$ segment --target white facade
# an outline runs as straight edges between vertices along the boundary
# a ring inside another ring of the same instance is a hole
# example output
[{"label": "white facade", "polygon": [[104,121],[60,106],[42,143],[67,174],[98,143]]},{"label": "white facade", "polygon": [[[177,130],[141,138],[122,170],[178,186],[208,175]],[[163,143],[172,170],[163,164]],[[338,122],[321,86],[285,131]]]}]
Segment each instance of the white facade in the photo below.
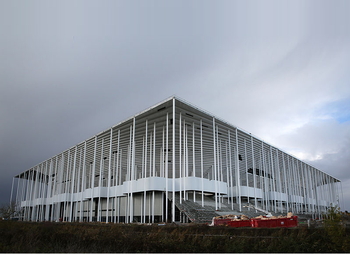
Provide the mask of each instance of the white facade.
[{"label": "white facade", "polygon": [[63,220],[68,221],[147,222],[176,221],[175,194],[180,196],[180,201],[189,199],[198,203],[205,207],[205,196],[212,196],[218,211],[222,203],[227,202],[240,210],[244,204],[248,202],[271,212],[319,214],[326,211],[328,207],[339,204],[340,189],[339,180],[266,143],[246,132],[219,119],[177,98],[172,97],[53,157],[16,176],[14,197],[22,220],[42,221],[46,220],[54,221]]}]

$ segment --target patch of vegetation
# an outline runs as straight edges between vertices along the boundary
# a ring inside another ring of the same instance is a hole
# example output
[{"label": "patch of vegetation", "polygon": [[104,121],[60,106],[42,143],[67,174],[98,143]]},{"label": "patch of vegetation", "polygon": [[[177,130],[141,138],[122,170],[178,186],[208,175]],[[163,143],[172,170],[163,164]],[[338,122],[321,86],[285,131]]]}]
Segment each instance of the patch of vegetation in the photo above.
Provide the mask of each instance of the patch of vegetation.
[{"label": "patch of vegetation", "polygon": [[[330,237],[326,227],[316,228],[299,227],[295,228],[245,228],[213,227],[195,224],[187,226],[178,226],[171,224],[165,226],[151,225],[121,224],[79,223],[62,223],[44,222],[40,223],[28,222],[0,221],[0,252],[182,252],[269,252],[350,252],[348,245],[334,243]],[[343,233],[337,237],[342,239],[342,243],[349,241],[350,230],[344,228]]]},{"label": "patch of vegetation", "polygon": [[341,212],[339,207],[335,206],[336,207],[330,207],[327,212],[324,216],[324,228],[328,237],[330,243],[336,251],[340,252],[344,250],[345,249],[349,249],[349,239],[344,238],[344,235],[346,235],[346,225],[342,222],[345,218],[344,214]]},{"label": "patch of vegetation", "polygon": [[11,202],[11,203],[2,204],[0,207],[0,218],[7,220],[12,218],[10,217],[13,217],[17,215],[16,210],[16,204],[15,202]]}]

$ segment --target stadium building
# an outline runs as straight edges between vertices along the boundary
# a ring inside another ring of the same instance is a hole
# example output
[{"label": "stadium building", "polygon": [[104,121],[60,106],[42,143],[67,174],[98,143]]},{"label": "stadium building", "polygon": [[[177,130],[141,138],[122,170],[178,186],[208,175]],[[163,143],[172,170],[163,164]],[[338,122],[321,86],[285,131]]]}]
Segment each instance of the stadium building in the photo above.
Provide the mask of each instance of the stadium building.
[{"label": "stadium building", "polygon": [[318,217],[331,206],[338,205],[341,188],[339,180],[290,155],[252,135],[176,97],[172,97],[86,140],[14,177],[10,199],[15,200],[19,219],[26,221],[87,221],[139,223],[206,221],[212,216],[224,213],[245,213],[263,211],[285,214],[290,211],[296,214],[307,214]]}]

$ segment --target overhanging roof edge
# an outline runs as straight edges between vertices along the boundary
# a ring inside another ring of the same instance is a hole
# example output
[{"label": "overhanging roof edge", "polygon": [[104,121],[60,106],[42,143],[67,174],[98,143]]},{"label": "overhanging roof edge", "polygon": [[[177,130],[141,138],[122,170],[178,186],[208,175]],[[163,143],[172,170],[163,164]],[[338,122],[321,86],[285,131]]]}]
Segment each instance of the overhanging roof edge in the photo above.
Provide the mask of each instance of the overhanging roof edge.
[{"label": "overhanging roof edge", "polygon": [[19,177],[23,173],[33,168],[34,168],[47,161],[50,160],[56,156],[69,150],[82,144],[90,139],[98,136],[108,131],[113,128],[114,128],[135,118],[169,101],[174,99],[186,105],[214,118],[222,123],[237,129],[243,132],[248,135],[253,137],[272,147],[281,151],[312,167],[328,175],[338,181],[341,182],[340,180],[333,176],[315,167],[309,163],[307,163],[275,146],[254,135],[247,131],[228,122],[216,116],[208,111],[196,106],[189,102],[177,96],[173,95],[161,101],[137,113],[132,116],[125,119],[107,129],[103,130],[96,134],[75,145],[70,147],[55,155],[46,160],[45,160],[26,170],[17,175]]}]

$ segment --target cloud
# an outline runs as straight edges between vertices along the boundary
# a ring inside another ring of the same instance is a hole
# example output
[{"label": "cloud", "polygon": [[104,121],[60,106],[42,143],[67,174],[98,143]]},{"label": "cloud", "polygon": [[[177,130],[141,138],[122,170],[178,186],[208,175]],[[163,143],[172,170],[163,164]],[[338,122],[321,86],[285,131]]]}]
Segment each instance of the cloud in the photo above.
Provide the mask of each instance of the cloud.
[{"label": "cloud", "polygon": [[[266,1],[259,3],[252,1],[223,1],[214,4],[210,1],[125,1],[62,1],[58,3],[43,1],[34,1],[29,4],[16,1],[1,1],[0,6],[0,28],[3,34],[0,40],[0,118],[3,122],[0,126],[0,166],[4,179],[1,183],[3,196],[7,198],[11,177],[172,95],[176,95],[205,110],[300,158],[341,179],[349,179],[348,166],[350,88],[349,84],[350,30],[348,13],[349,1],[330,2],[326,1]],[[350,197],[346,188],[346,204],[349,211]]]}]

